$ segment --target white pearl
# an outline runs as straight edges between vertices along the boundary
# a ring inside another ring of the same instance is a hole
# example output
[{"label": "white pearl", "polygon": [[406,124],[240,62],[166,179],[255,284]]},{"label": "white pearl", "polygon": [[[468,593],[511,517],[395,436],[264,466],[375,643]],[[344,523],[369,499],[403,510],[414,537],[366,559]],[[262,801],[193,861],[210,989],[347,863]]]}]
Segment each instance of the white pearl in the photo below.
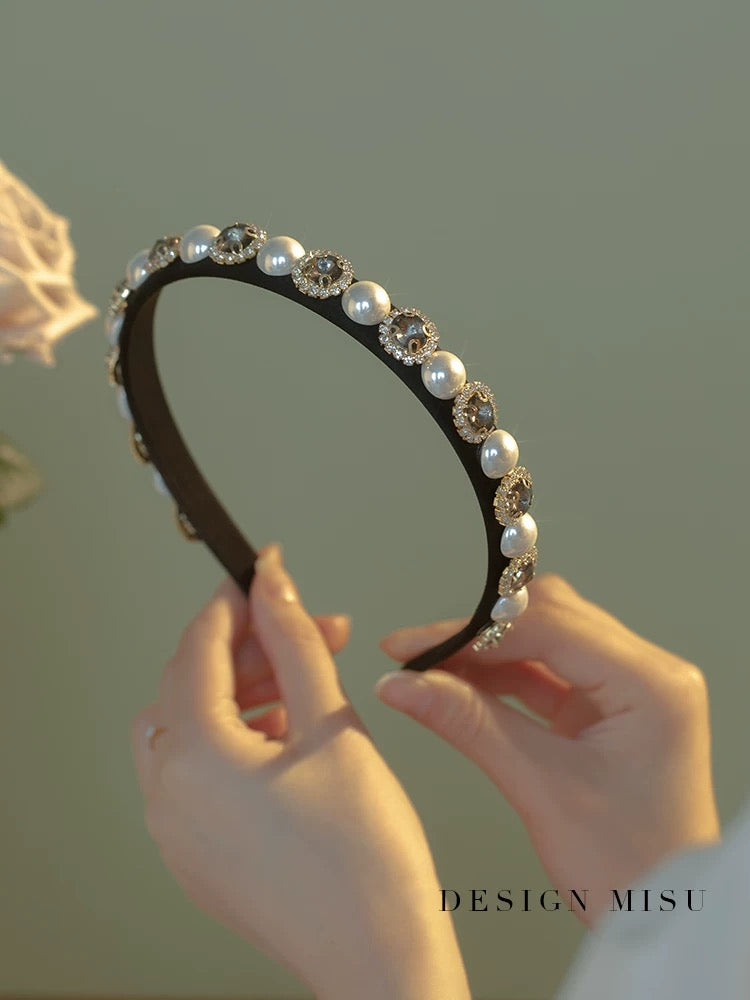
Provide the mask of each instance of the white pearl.
[{"label": "white pearl", "polygon": [[290,274],[297,261],[305,255],[305,248],[295,239],[288,236],[275,236],[267,239],[257,251],[256,256],[258,267],[265,273],[272,276],[282,276]]},{"label": "white pearl", "polygon": [[517,591],[509,595],[500,597],[492,608],[490,615],[494,622],[505,623],[510,622],[524,612],[528,605],[529,597],[527,588],[524,586]]},{"label": "white pearl", "polygon": [[505,527],[501,537],[501,551],[504,556],[515,557],[522,555],[536,543],[538,535],[537,525],[531,514],[525,513],[511,524]]},{"label": "white pearl", "polygon": [[342,294],[342,305],[344,310],[349,318],[361,324],[372,325],[381,323],[391,310],[391,303],[389,295],[381,285],[369,280],[363,280],[352,283]]},{"label": "white pearl", "polygon": [[119,339],[119,335],[124,321],[124,313],[120,313],[115,317],[108,315],[105,320],[105,328],[111,345],[116,345]]},{"label": "white pearl", "polygon": [[450,399],[456,396],[466,381],[466,371],[464,365],[456,355],[444,350],[438,350],[429,356],[421,365],[421,375],[423,383],[430,393],[434,396],[441,399]]},{"label": "white pearl", "polygon": [[156,468],[153,468],[153,481],[155,489],[161,494],[165,496],[170,496],[170,493],[161,475]]},{"label": "white pearl", "polygon": [[491,478],[501,478],[517,465],[519,454],[518,443],[510,433],[502,429],[496,429],[490,433],[482,444],[480,456],[481,466],[485,475]]},{"label": "white pearl", "polygon": [[125,389],[121,386],[117,386],[116,389],[117,403],[120,414],[124,419],[132,421],[132,415],[129,406]]},{"label": "white pearl", "polygon": [[147,260],[150,253],[150,248],[146,248],[138,252],[129,262],[126,268],[125,280],[131,289],[137,288],[148,276],[150,272],[148,268]]},{"label": "white pearl", "polygon": [[182,237],[179,249],[179,257],[186,263],[196,262],[207,257],[209,253],[213,239],[221,232],[217,227],[206,224],[200,224],[188,230]]}]

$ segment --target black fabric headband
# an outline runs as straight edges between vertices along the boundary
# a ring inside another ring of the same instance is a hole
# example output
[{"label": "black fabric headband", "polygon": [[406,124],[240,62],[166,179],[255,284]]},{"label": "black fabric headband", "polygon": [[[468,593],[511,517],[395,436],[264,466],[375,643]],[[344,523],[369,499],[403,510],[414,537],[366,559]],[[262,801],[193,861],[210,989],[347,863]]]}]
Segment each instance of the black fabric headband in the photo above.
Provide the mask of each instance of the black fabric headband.
[{"label": "black fabric headband", "polygon": [[480,381],[466,381],[464,366],[456,356],[440,348],[436,325],[419,309],[392,306],[386,290],[374,282],[355,279],[353,266],[345,257],[331,250],[306,251],[295,239],[285,236],[271,237],[258,225],[237,222],[220,231],[215,226],[199,225],[181,235],[163,237],[129,261],[125,279],[116,286],[104,322],[112,347],[107,356],[109,381],[116,389],[120,411],[130,423],[130,442],[137,459],[153,465],[155,486],[174,500],[177,523],[186,538],[203,541],[246,594],[250,589],[256,554],[203,477],[185,444],[165,398],[154,353],[153,324],[158,297],[166,284],[197,276],[235,279],[274,291],[325,317],[379,358],[425,406],[448,439],[474,486],[485,526],[488,552],[487,578],[481,599],[465,628],[402,665],[420,671],[440,662],[472,640],[474,650],[494,647],[528,603],[527,583],[533,578],[537,561],[537,527],[529,512],[534,490],[529,471],[518,464],[518,445],[509,433],[497,428],[497,409],[492,391]]}]

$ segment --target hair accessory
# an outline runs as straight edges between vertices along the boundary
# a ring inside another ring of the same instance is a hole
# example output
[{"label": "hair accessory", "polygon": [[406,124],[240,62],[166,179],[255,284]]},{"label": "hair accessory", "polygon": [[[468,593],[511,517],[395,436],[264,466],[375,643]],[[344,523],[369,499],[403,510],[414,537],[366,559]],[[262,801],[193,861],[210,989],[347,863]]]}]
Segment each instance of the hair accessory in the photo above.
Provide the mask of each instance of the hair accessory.
[{"label": "hair accessory", "polygon": [[420,309],[393,305],[386,290],[374,281],[357,279],[351,261],[331,249],[307,250],[292,236],[271,236],[258,224],[236,222],[223,229],[201,224],[180,235],[165,236],[134,256],[127,265],[125,278],[115,287],[104,322],[111,346],[107,357],[108,379],[115,389],[121,414],[130,424],[130,447],[138,461],[151,464],[155,488],[174,502],[176,524],[186,539],[203,541],[246,594],[250,589],[256,554],[203,478],[174,423],[158,374],[153,343],[154,312],[162,289],[173,282],[200,276],[235,279],[276,292],[321,315],[350,335],[401,379],[428,410],[450,442],[473,484],[484,521],[489,552],[485,590],[470,621],[459,632],[403,664],[404,668],[425,670],[472,641],[474,651],[494,647],[528,605],[528,585],[537,565],[537,525],[529,512],[533,499],[533,483],[528,469],[518,464],[519,448],[511,433],[498,427],[498,407],[492,390],[481,381],[469,380],[460,358],[440,347],[440,335],[434,322]]}]

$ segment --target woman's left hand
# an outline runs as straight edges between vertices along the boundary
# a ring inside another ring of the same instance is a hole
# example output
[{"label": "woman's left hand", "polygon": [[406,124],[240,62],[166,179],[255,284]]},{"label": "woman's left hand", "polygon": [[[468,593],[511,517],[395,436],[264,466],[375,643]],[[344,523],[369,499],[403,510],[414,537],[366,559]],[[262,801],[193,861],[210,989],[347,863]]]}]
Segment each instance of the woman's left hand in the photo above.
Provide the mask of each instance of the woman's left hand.
[{"label": "woman's left hand", "polygon": [[[147,829],[159,847],[164,862],[192,902],[297,974],[320,998],[375,997],[461,1000],[470,996],[450,913],[441,911],[439,882],[421,822],[398,780],[382,758],[342,688],[331,653],[346,645],[349,627],[331,620],[319,625],[306,610],[273,545],[260,552],[248,600],[229,576],[185,630],[175,654],[166,665],[157,702],[142,710],[132,722],[133,753],[144,799]],[[248,721],[240,712],[274,701],[281,702]],[[148,734],[151,726],[164,728],[150,748]]]}]

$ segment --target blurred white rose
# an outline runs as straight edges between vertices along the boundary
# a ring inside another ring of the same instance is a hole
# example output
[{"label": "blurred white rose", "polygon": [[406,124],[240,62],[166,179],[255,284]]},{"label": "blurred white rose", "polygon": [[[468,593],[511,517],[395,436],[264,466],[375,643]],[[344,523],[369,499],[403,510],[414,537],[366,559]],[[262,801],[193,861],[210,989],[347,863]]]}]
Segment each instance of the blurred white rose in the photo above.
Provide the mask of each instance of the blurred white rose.
[{"label": "blurred white rose", "polygon": [[55,367],[54,345],[64,335],[98,315],[100,310],[79,295],[76,289],[73,272],[76,255],[70,240],[68,219],[55,213],[0,161],[0,361],[9,363],[15,354],[24,354],[49,367]]}]

